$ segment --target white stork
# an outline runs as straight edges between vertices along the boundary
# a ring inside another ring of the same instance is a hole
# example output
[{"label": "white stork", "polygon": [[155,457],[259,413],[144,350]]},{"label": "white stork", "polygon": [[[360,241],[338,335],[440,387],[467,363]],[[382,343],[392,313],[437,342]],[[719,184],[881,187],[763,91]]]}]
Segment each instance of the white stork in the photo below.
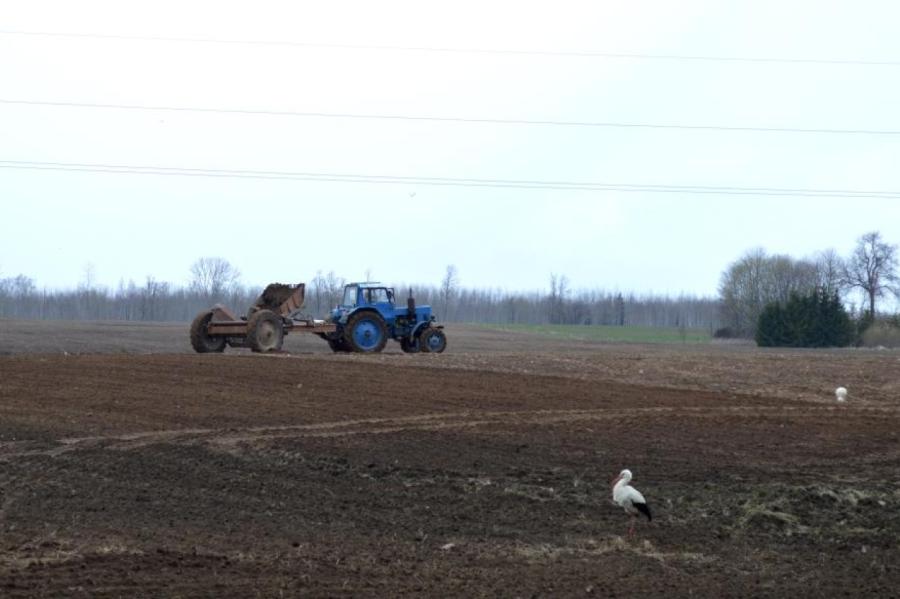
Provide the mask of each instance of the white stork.
[{"label": "white stork", "polygon": [[634,534],[634,518],[642,514],[646,516],[648,521],[652,521],[652,515],[649,507],[643,495],[629,484],[632,478],[632,474],[630,470],[624,469],[613,482],[613,501],[624,509],[632,518],[631,525],[628,532],[628,537]]}]

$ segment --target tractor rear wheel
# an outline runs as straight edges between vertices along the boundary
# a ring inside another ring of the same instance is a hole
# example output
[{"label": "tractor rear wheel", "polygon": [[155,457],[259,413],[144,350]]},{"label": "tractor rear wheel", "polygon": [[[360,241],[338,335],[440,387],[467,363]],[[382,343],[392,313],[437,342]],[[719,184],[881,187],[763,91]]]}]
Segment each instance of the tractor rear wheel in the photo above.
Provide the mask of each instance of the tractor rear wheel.
[{"label": "tractor rear wheel", "polygon": [[284,335],[283,326],[281,317],[269,310],[261,309],[251,315],[247,323],[247,345],[255,352],[262,352],[277,351],[281,349]]},{"label": "tractor rear wheel", "polygon": [[352,351],[362,353],[377,353],[383,350],[387,341],[387,327],[381,316],[375,312],[363,311],[351,316],[345,329],[344,340]]},{"label": "tractor rear wheel", "polygon": [[420,338],[417,336],[411,340],[407,337],[403,337],[400,341],[400,345],[403,352],[408,353],[419,353],[422,348]]},{"label": "tractor rear wheel", "polygon": [[446,336],[442,329],[430,328],[424,331],[420,337],[420,343],[422,352],[441,353],[446,349],[447,343]]},{"label": "tractor rear wheel", "polygon": [[204,311],[197,315],[193,322],[190,329],[190,341],[194,350],[199,353],[220,353],[224,351],[226,344],[226,337],[213,337],[208,334],[208,327],[213,315],[213,311]]}]

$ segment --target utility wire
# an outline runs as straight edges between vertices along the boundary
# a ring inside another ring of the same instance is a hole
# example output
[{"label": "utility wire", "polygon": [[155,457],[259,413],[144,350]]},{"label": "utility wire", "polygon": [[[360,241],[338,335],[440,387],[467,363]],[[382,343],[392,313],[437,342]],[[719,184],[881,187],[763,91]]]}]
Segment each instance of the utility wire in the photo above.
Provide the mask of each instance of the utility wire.
[{"label": "utility wire", "polygon": [[481,124],[605,128],[629,128],[712,131],[849,135],[900,135],[900,130],[809,128],[700,125],[576,121],[482,118],[377,114],[289,111],[255,109],[236,109],[150,105],[115,104],[78,102],[59,102],[28,100],[0,99],[0,104],[76,108],[183,112],[317,118],[443,122]]},{"label": "utility wire", "polygon": [[900,191],[793,188],[638,184],[592,182],[492,179],[349,174],[345,173],[279,171],[262,171],[238,169],[209,169],[103,164],[0,160],[0,168],[39,170],[106,173],[138,175],[182,176],[307,181],[380,184],[426,185],[472,187],[564,190],[581,191],[604,191],[769,196],[864,198],[881,198],[900,199]]},{"label": "utility wire", "polygon": [[888,60],[791,58],[777,57],[756,57],[626,53],[607,52],[472,48],[329,43],[267,40],[245,40],[184,37],[127,35],[93,33],[78,33],[13,30],[0,30],[0,34],[7,35],[142,41],[183,43],[230,44],[261,46],[363,50],[406,52],[455,53],[472,54],[571,57],[630,60],[649,60],[750,63],[816,64],[823,65],[900,66],[900,61]]}]

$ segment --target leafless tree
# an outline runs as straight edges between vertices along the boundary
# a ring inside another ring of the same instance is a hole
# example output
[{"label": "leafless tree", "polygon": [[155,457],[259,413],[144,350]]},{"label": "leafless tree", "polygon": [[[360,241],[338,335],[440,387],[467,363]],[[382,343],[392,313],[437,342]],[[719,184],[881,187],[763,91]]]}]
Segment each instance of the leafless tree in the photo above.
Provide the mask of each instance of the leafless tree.
[{"label": "leafless tree", "polygon": [[191,265],[190,270],[192,277],[190,284],[191,290],[209,298],[220,298],[226,293],[237,283],[240,277],[239,271],[225,259],[220,257],[205,257],[199,259]]},{"label": "leafless tree", "polygon": [[334,271],[330,271],[325,275],[319,269],[311,282],[307,292],[307,296],[306,309],[318,317],[326,316],[330,310],[340,303],[342,296],[345,283],[345,279],[336,275]]},{"label": "leafless tree", "polygon": [[326,305],[327,309],[331,309],[341,302],[343,293],[343,289],[346,283],[345,279],[335,274],[334,271],[329,271],[324,280],[324,298],[327,303]]},{"label": "leafless tree", "polygon": [[10,295],[13,299],[19,299],[31,296],[35,293],[37,289],[34,280],[22,274],[20,274],[15,277],[0,280],[0,292]]},{"label": "leafless tree", "polygon": [[93,262],[87,262],[83,268],[83,278],[81,286],[84,290],[90,291],[95,287],[96,277],[96,268]]},{"label": "leafless tree", "polygon": [[85,319],[91,319],[97,311],[97,307],[102,300],[103,293],[96,284],[96,266],[91,262],[87,262],[83,268],[83,275],[82,282],[78,285],[77,292],[78,297],[75,302],[80,318]]},{"label": "leafless tree", "polygon": [[614,300],[614,324],[617,326],[624,326],[626,321],[625,310],[625,302],[622,293],[617,293]]},{"label": "leafless tree", "polygon": [[440,290],[440,297],[442,304],[442,314],[445,319],[452,319],[451,312],[451,303],[456,295],[459,283],[457,268],[453,264],[446,266],[446,271],[441,283]]},{"label": "leafless tree", "polygon": [[749,251],[733,263],[722,273],[719,289],[725,323],[738,335],[753,336],[759,315],[766,304],[773,301],[786,302],[793,292],[804,293],[812,290],[817,284],[817,269],[814,263],[804,260],[797,260],[785,255],[777,255],[769,256],[761,247]]},{"label": "leafless tree", "polygon": [[527,305],[527,300],[515,294],[509,294],[504,300],[505,307],[507,312],[507,323],[512,324],[518,324],[520,321],[520,316],[522,311],[523,305]]},{"label": "leafless tree", "polygon": [[832,247],[816,254],[813,260],[815,265],[817,284],[820,289],[828,296],[841,291],[843,286],[844,272],[845,267],[843,259],[840,256]]},{"label": "leafless tree", "polygon": [[147,320],[151,321],[160,319],[162,314],[161,305],[163,299],[169,294],[168,283],[157,281],[153,277],[148,275],[145,287],[141,289],[140,293],[141,297],[141,320]]},{"label": "leafless tree", "polygon": [[326,281],[320,269],[311,281],[309,297],[311,301],[313,313],[317,316],[323,315],[323,307],[322,303],[326,292],[325,287]]},{"label": "leafless tree", "polygon": [[570,291],[569,286],[569,279],[564,275],[557,275],[551,272],[550,279],[550,293],[548,297],[548,316],[550,324],[559,324],[567,322],[566,313],[566,305],[567,297]]},{"label": "leafless tree", "polygon": [[874,231],[863,235],[857,240],[857,244],[845,265],[844,271],[844,282],[849,289],[858,289],[865,295],[868,302],[870,315],[875,316],[876,301],[890,291],[900,297],[900,279],[897,246],[883,242],[880,232]]},{"label": "leafless tree", "polygon": [[798,260],[786,255],[775,255],[768,258],[763,271],[762,288],[763,299],[765,303],[775,300],[785,303],[790,299],[791,294],[797,292],[802,293],[814,289],[817,283],[817,275],[815,264],[806,260]]},{"label": "leafless tree", "polygon": [[727,270],[723,272],[720,280],[719,291],[723,307],[723,312],[727,325],[734,330],[736,334],[749,334],[751,326],[756,320],[763,307],[762,279],[766,255],[761,247],[748,252],[729,266]]}]

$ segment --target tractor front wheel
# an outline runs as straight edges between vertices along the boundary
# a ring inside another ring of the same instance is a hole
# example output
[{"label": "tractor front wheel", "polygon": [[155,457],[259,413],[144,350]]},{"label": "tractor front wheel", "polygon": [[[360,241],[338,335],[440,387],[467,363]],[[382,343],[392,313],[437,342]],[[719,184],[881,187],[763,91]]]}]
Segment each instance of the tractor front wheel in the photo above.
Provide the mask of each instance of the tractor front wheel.
[{"label": "tractor front wheel", "polygon": [[213,337],[208,334],[208,327],[213,315],[213,311],[204,311],[197,315],[192,324],[190,330],[190,338],[191,344],[194,350],[199,353],[220,353],[224,351],[226,344],[226,337]]},{"label": "tractor front wheel", "polygon": [[283,342],[284,331],[281,317],[269,310],[261,309],[251,315],[247,323],[247,345],[255,352],[267,352],[280,350]]},{"label": "tractor front wheel", "polygon": [[437,353],[441,353],[446,349],[447,343],[446,336],[442,329],[432,328],[428,328],[421,334],[420,339],[421,350],[424,352]]},{"label": "tractor front wheel", "polygon": [[345,331],[345,341],[352,351],[362,353],[377,353],[383,350],[387,341],[387,327],[381,316],[374,312],[365,311],[354,314],[348,321]]}]

